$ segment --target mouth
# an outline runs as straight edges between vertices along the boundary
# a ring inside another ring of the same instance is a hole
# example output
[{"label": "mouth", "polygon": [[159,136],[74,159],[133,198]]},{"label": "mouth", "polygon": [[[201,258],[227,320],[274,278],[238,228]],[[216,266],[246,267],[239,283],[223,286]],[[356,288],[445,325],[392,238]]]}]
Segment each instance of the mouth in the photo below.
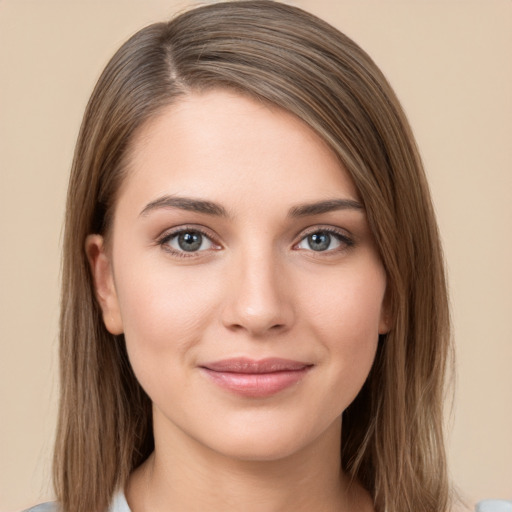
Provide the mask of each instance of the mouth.
[{"label": "mouth", "polygon": [[233,393],[250,398],[265,398],[276,394],[300,382],[313,366],[312,364],[291,360],[276,358],[271,358],[260,360],[254,360],[247,358],[236,358],[212,362],[201,365],[199,369],[218,386]]}]

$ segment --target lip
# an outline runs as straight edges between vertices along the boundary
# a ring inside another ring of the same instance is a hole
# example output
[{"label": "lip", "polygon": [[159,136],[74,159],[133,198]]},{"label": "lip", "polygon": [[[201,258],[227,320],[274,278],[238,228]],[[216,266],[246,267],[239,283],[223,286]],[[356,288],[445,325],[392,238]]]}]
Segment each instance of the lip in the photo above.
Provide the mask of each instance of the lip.
[{"label": "lip", "polygon": [[274,395],[292,386],[300,381],[314,365],[308,363],[280,358],[269,358],[261,360],[255,360],[248,358],[234,358],[201,364],[200,368],[213,382],[222,388],[239,395],[251,398],[262,398]]}]

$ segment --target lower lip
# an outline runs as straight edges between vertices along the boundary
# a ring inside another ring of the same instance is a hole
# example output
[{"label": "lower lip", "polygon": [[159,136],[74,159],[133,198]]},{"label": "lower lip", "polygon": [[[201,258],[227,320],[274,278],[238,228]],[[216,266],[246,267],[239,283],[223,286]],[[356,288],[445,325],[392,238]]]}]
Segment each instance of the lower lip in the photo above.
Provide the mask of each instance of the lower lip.
[{"label": "lower lip", "polygon": [[245,397],[254,398],[262,398],[274,395],[292,386],[300,381],[307,373],[310,368],[309,366],[299,370],[293,370],[259,374],[253,373],[243,373],[221,372],[214,371],[207,368],[202,368],[203,372],[217,385],[234,393]]}]

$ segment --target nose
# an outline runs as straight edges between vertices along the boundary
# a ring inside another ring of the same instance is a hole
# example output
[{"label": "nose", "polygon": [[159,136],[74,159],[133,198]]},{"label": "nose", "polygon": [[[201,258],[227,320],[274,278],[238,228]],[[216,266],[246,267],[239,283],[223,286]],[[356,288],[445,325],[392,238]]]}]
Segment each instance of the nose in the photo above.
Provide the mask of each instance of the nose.
[{"label": "nose", "polygon": [[234,262],[226,284],[228,290],[226,303],[222,315],[222,321],[225,327],[233,331],[244,331],[255,337],[263,337],[274,333],[283,332],[289,329],[293,323],[295,315],[293,305],[289,298],[293,296],[291,292],[292,284],[278,264],[277,257],[270,252],[266,255],[262,251],[258,254],[253,252],[245,256],[241,255],[238,261]]}]

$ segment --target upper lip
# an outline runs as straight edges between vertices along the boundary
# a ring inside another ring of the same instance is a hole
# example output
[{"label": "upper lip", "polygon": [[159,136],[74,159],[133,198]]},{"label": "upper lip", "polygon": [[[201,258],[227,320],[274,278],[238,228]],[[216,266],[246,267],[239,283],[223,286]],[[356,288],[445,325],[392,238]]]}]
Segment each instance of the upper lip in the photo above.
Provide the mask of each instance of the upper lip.
[{"label": "upper lip", "polygon": [[256,360],[242,357],[243,358],[233,358],[202,364],[201,367],[214,371],[219,372],[241,373],[248,374],[260,374],[284,371],[295,371],[302,370],[313,365],[298,361],[279,358],[268,358],[260,360]]}]

